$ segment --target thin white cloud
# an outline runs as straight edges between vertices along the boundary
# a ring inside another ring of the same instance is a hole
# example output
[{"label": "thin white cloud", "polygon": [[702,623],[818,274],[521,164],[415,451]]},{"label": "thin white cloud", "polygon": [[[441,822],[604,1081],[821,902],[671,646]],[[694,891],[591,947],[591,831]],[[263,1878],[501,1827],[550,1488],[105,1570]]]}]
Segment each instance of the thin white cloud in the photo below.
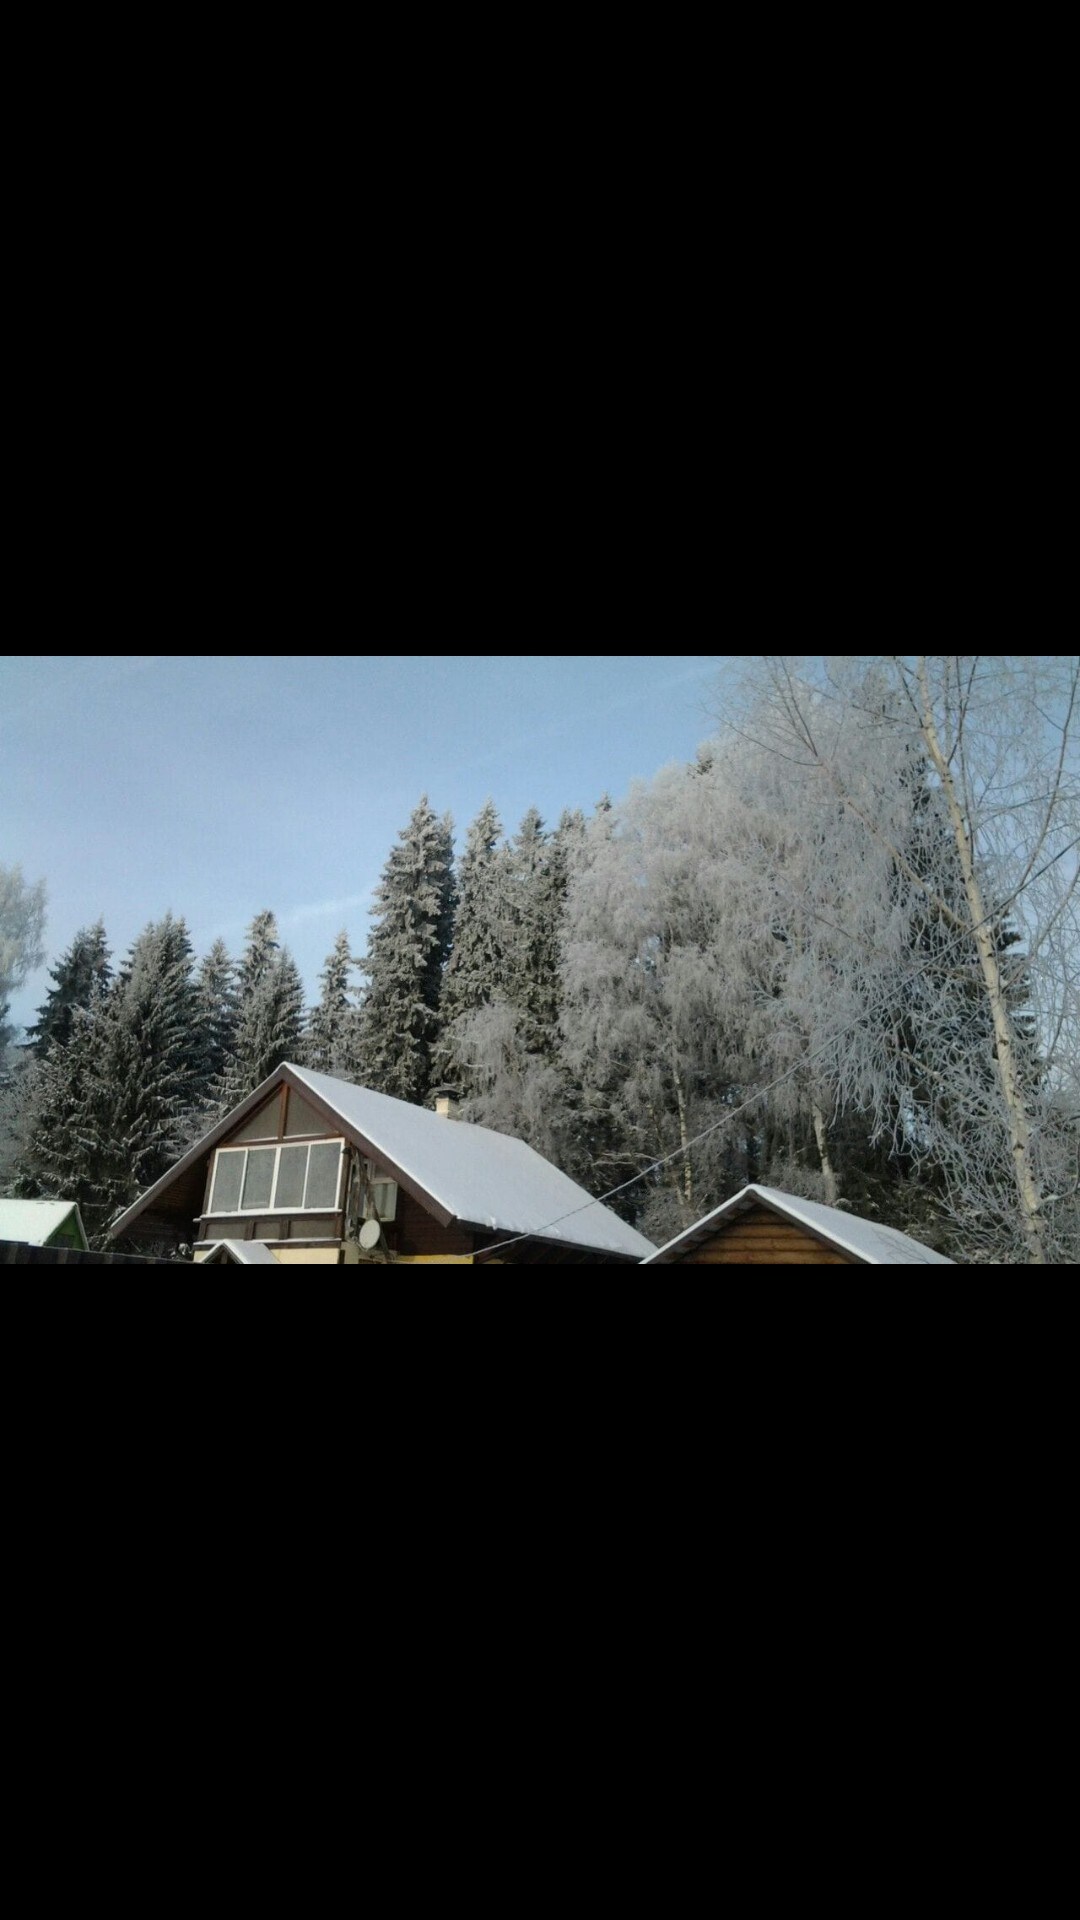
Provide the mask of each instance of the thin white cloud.
[{"label": "thin white cloud", "polygon": [[366,891],[309,903],[304,903],[288,909],[279,917],[279,926],[284,930],[309,921],[346,913],[355,908],[369,905],[375,888],[369,887]]},{"label": "thin white cloud", "polygon": [[[582,724],[601,725],[605,717],[654,703],[667,692],[718,677],[724,657],[703,657],[699,664],[668,675],[661,674],[651,684],[606,694],[601,702],[583,702],[569,714],[556,715],[547,724],[534,724],[525,732],[503,735],[489,752],[470,754],[470,764],[475,768],[486,768],[497,764],[540,742],[564,738],[570,726]],[[615,659],[611,664],[616,670],[619,663]]]}]

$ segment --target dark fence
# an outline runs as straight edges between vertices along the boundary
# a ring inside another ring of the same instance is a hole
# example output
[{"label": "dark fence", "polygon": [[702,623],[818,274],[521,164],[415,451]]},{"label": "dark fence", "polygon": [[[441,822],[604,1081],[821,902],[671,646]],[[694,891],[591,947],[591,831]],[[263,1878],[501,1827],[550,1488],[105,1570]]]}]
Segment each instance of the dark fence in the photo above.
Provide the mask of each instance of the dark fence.
[{"label": "dark fence", "polygon": [[106,1265],[167,1265],[175,1269],[192,1264],[187,1261],[148,1255],[127,1255],[114,1252],[97,1252],[61,1246],[53,1247],[6,1241],[0,1241],[0,1264],[24,1265],[39,1264],[55,1265],[84,1264],[97,1266]]}]

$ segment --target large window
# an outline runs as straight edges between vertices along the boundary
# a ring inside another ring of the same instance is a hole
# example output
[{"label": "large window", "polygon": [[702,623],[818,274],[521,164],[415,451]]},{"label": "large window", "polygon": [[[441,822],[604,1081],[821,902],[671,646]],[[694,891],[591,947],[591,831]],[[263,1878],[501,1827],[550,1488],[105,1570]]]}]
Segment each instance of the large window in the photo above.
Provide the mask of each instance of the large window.
[{"label": "large window", "polygon": [[209,1208],[210,1215],[279,1212],[330,1212],[337,1211],[344,1143],[339,1141],[219,1149],[216,1155]]}]

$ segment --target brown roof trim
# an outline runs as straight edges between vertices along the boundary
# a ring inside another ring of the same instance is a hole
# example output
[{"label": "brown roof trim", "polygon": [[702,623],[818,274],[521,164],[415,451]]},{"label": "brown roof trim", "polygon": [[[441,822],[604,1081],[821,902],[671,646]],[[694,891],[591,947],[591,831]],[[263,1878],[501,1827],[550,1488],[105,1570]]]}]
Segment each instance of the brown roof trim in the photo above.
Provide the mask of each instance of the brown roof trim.
[{"label": "brown roof trim", "polygon": [[307,1080],[294,1075],[287,1064],[279,1069],[286,1083],[300,1093],[332,1122],[335,1130],[344,1134],[353,1146],[384,1168],[390,1176],[445,1228],[456,1221],[457,1217],[434,1200],[433,1196],[411,1175],[406,1174],[386,1156],[385,1151],[355,1129],[341,1113],[313,1088]]},{"label": "brown roof trim", "polygon": [[455,1221],[456,1216],[440,1205],[412,1176],[406,1175],[371,1142],[363,1136],[305,1080],[297,1077],[287,1063],[283,1063],[238,1105],[227,1114],[171,1168],[143,1194],[108,1228],[106,1238],[112,1239],[129,1230],[133,1222],[178,1179],[203,1159],[262,1103],[275,1086],[284,1084],[296,1091],[329,1121],[331,1131],[345,1136],[354,1147],[386,1169],[388,1174],[445,1228]]},{"label": "brown roof trim", "polygon": [[843,1253],[852,1263],[869,1265],[873,1263],[826,1231],[809,1223],[768,1196],[750,1186],[724,1202],[702,1221],[695,1224],[669,1245],[666,1259],[648,1256],[641,1264],[676,1264],[684,1253],[702,1245],[724,1231],[729,1224],[756,1206],[761,1206],[789,1225],[797,1226],[812,1239],[835,1252]]}]

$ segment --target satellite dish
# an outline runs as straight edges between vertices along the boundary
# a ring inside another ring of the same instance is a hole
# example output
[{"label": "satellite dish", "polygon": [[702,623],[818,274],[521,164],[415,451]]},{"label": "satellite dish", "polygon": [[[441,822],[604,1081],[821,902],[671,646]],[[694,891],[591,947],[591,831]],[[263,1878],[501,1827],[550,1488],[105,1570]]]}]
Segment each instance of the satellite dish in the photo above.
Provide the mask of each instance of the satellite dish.
[{"label": "satellite dish", "polygon": [[360,1228],[359,1235],[359,1243],[362,1248],[369,1251],[375,1248],[381,1238],[382,1230],[380,1222],[372,1218],[364,1221]]}]

